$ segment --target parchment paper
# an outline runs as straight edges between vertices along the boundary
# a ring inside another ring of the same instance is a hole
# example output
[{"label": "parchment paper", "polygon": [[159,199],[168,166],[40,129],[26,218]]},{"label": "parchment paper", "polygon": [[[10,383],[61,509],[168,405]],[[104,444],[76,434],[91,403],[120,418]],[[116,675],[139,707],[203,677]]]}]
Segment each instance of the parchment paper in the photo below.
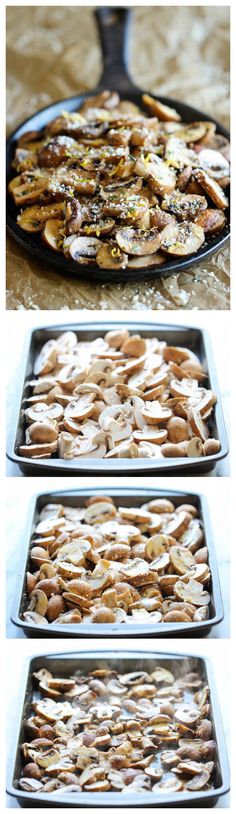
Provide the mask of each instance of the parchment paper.
[{"label": "parchment paper", "polygon": [[[219,120],[224,126],[229,126],[229,7],[134,7],[130,51],[130,74],[137,85],[155,93],[177,98],[201,109]],[[98,84],[102,69],[102,61],[96,26],[93,16],[93,7],[14,6],[7,8],[8,84],[7,123],[9,132],[28,116],[54,101],[94,87]],[[207,262],[200,264],[189,273],[176,274],[161,281],[130,283],[126,285],[92,285],[82,281],[65,279],[33,259],[8,236],[7,243],[7,309],[71,310],[76,309],[104,310],[151,309],[229,309],[229,247],[216,254]]]}]

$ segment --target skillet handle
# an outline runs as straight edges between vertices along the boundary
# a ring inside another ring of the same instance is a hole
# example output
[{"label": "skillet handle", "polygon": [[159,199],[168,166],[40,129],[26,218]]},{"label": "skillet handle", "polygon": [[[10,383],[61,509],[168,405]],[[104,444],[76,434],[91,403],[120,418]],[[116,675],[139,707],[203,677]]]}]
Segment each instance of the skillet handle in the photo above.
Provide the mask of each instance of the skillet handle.
[{"label": "skillet handle", "polygon": [[129,26],[131,15],[131,9],[118,7],[101,7],[96,8],[95,14],[101,42],[104,67],[103,73],[99,84],[102,88],[111,89],[115,89],[126,92],[134,88],[133,82],[129,79],[127,67],[128,59],[128,42]]}]

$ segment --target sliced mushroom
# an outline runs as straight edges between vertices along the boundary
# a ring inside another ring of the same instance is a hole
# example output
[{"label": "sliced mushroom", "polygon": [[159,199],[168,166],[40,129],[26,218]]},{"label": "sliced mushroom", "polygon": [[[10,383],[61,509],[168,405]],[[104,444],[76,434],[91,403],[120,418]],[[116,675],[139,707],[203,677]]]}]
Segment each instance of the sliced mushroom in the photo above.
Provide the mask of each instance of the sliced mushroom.
[{"label": "sliced mushroom", "polygon": [[186,789],[189,791],[198,791],[202,789],[208,783],[210,778],[210,774],[207,770],[206,768],[203,768],[201,772],[202,773],[199,773],[186,783]]},{"label": "sliced mushroom", "polygon": [[148,94],[143,94],[142,97],[143,104],[147,106],[149,111],[155,116],[162,121],[166,121],[171,122],[171,121],[178,122],[182,119],[181,118],[175,109],[166,105],[165,105],[158,100],[152,97]]},{"label": "sliced mushroom", "polygon": [[153,229],[148,231],[139,230],[128,227],[117,231],[116,236],[117,243],[122,250],[128,254],[137,255],[139,256],[153,254],[158,250],[161,241],[159,233],[157,229]]},{"label": "sliced mushroom", "polygon": [[196,221],[197,225],[201,226],[204,230],[205,234],[213,235],[216,234],[223,229],[226,223],[226,218],[224,213],[222,210],[212,209],[208,208],[198,216]]},{"label": "sliced mushroom", "polygon": [[29,608],[29,610],[33,611],[37,613],[41,616],[45,616],[46,614],[48,603],[47,595],[45,594],[43,590],[42,590],[37,587],[38,588],[35,588],[31,595],[31,600]]},{"label": "sliced mushroom", "polygon": [[162,208],[184,221],[193,220],[205,210],[207,209],[207,202],[205,196],[185,194],[177,191],[169,195],[165,195],[162,202]]},{"label": "sliced mushroom", "polygon": [[142,410],[142,415],[146,422],[151,425],[156,424],[160,424],[165,423],[171,418],[172,412],[171,410],[161,405],[159,402],[155,401],[153,402],[146,402],[145,406]]},{"label": "sliced mushroom", "polygon": [[64,203],[63,202],[59,203],[51,203],[50,205],[44,206],[34,205],[36,206],[27,207],[17,218],[17,222],[20,227],[24,230],[30,232],[34,232],[41,231],[44,225],[44,223],[50,219],[54,218],[58,219],[63,212],[64,208]]},{"label": "sliced mushroom", "polygon": [[169,167],[168,163],[154,153],[150,152],[146,158],[139,158],[135,164],[135,171],[137,175],[146,179],[152,191],[162,196],[163,195],[173,192],[176,185],[176,178],[175,173],[172,167]]},{"label": "sliced mushroom", "polygon": [[196,580],[190,578],[188,582],[180,581],[176,582],[173,589],[176,596],[179,599],[197,606],[204,606],[209,604],[211,598],[209,593],[203,589],[203,585]]},{"label": "sliced mushroom", "polygon": [[186,548],[178,546],[172,546],[170,550],[170,561],[173,566],[175,573],[180,574],[184,574],[191,568],[195,565],[195,561],[193,556],[190,551],[186,550]]},{"label": "sliced mushroom", "polygon": [[165,227],[161,234],[161,238],[160,249],[169,254],[176,256],[183,256],[193,254],[198,251],[205,239],[204,232],[201,226],[184,220],[181,224],[170,224]]},{"label": "sliced mushroom", "polygon": [[96,257],[97,254],[102,245],[102,242],[96,238],[85,236],[80,236],[75,238],[70,244],[68,248],[69,253],[73,260],[79,263],[83,263],[85,260]]},{"label": "sliced mushroom", "polygon": [[104,243],[99,250],[96,257],[97,264],[102,268],[114,269],[125,268],[128,262],[128,255],[124,252],[121,251],[119,246],[115,243],[107,244]]},{"label": "sliced mushroom", "polygon": [[196,179],[207,194],[218,208],[221,209],[227,208],[229,205],[228,199],[223,190],[217,181],[213,178],[208,175],[206,171],[201,169],[197,169],[194,174]]},{"label": "sliced mushroom", "polygon": [[28,422],[31,423],[42,421],[45,419],[48,419],[60,421],[63,416],[63,410],[61,406],[57,403],[48,405],[47,403],[43,402],[39,402],[31,407],[26,409],[25,414]]}]

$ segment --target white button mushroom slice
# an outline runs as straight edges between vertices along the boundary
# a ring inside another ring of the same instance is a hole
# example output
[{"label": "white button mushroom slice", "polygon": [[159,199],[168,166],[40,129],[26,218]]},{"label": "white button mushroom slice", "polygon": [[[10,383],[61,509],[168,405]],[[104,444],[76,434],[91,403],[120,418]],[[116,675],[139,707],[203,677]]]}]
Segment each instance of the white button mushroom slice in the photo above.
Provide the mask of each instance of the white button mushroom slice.
[{"label": "white button mushroom slice", "polygon": [[147,255],[155,253],[161,244],[160,235],[157,229],[145,230],[135,229],[131,227],[123,228],[117,231],[116,238],[118,244],[121,249],[128,254],[141,255]]},{"label": "white button mushroom slice", "polygon": [[150,513],[142,509],[135,507],[130,508],[128,507],[124,507],[118,506],[118,512],[121,518],[123,518],[126,520],[130,520],[135,523],[140,524],[144,524],[148,526],[151,524],[151,518]]},{"label": "white button mushroom slice", "polygon": [[68,248],[69,253],[73,260],[79,263],[83,263],[84,260],[88,258],[95,258],[98,252],[102,245],[102,242],[96,238],[86,236],[80,236],[71,242]]},{"label": "white button mushroom slice", "polygon": [[20,790],[31,793],[36,793],[41,791],[44,787],[43,783],[36,779],[28,777],[23,777],[18,780]]},{"label": "white button mushroom slice", "polygon": [[152,97],[148,94],[143,94],[142,97],[143,104],[147,106],[149,111],[155,116],[162,121],[172,122],[177,122],[181,121],[181,117],[173,106],[173,108],[163,104],[158,100]]},{"label": "white button mushroom slice", "polygon": [[180,704],[174,714],[175,719],[178,723],[183,724],[187,726],[191,726],[197,722],[200,716],[200,710],[196,707],[192,707],[191,704],[185,703]]},{"label": "white button mushroom slice", "polygon": [[114,517],[116,514],[116,510],[115,506],[111,503],[99,501],[90,505],[85,512],[84,518],[85,522],[90,524],[99,523],[103,522],[110,517]]},{"label": "white button mushroom slice", "polygon": [[196,219],[201,212],[207,209],[207,201],[205,197],[200,195],[182,193],[178,191],[164,196],[162,203],[162,208],[184,221],[189,220],[191,221]]},{"label": "white button mushroom slice", "polygon": [[47,403],[42,402],[38,402],[33,406],[26,409],[25,413],[28,423],[40,422],[47,418],[58,421],[62,419],[63,415],[63,409],[58,403],[48,405]]},{"label": "white button mushroom slice", "polygon": [[61,530],[66,524],[65,518],[61,517],[51,518],[50,517],[41,521],[36,525],[35,529],[35,533],[43,537],[47,537],[51,535],[55,531]]},{"label": "white button mushroom slice", "polygon": [[134,431],[133,434],[134,441],[138,443],[142,441],[157,444],[161,444],[166,441],[167,437],[167,430],[163,430],[153,429],[150,426],[145,428],[145,427],[141,430]]},{"label": "white button mushroom slice", "polygon": [[23,612],[23,617],[26,622],[31,623],[36,625],[47,624],[48,624],[48,620],[45,617],[34,611],[28,611],[30,610]]},{"label": "white button mushroom slice", "polygon": [[[162,534],[156,534],[148,540],[145,546],[145,550],[148,561],[151,561],[157,557],[159,557],[163,554],[169,551],[170,544],[170,539],[168,535]],[[162,520],[161,523],[162,526]]]},{"label": "white button mushroom slice", "polygon": [[201,169],[205,170],[208,174],[210,176],[216,180],[220,179],[224,177],[228,177],[230,173],[230,168],[229,163],[222,153],[217,150],[212,149],[208,148],[203,148],[197,155],[197,164]]},{"label": "white button mushroom slice", "polygon": [[172,415],[172,411],[169,409],[161,405],[157,400],[153,402],[146,402],[141,412],[143,417],[147,423],[152,425],[157,424],[166,423]]},{"label": "white button mushroom slice", "polygon": [[179,539],[182,546],[189,548],[191,552],[197,551],[203,541],[203,533],[198,521],[192,520],[187,529],[181,536]]},{"label": "white button mushroom slice", "polygon": [[188,583],[180,580],[176,582],[173,587],[174,593],[179,600],[186,602],[188,602],[193,605],[200,606],[208,605],[211,599],[210,594],[203,590],[203,585],[196,580],[190,578]]},{"label": "white button mushroom slice", "polygon": [[208,583],[210,578],[210,572],[207,564],[205,563],[195,563],[195,560],[194,563],[191,568],[184,576],[186,579],[192,578],[197,581],[201,582],[204,585]]},{"label": "white button mushroom slice", "polygon": [[57,358],[57,344],[55,340],[52,339],[47,341],[43,346],[39,354],[36,358],[34,365],[34,375],[39,376],[49,373],[53,370],[56,364]]},{"label": "white button mushroom slice", "polygon": [[160,247],[163,251],[175,256],[185,256],[197,252],[204,242],[205,238],[204,231],[201,226],[191,222],[183,221],[181,224],[170,224],[165,227],[161,234],[161,242]]},{"label": "white button mushroom slice", "polygon": [[182,575],[189,571],[190,568],[195,565],[195,561],[193,556],[190,551],[186,550],[186,548],[179,546],[172,546],[170,550],[170,562],[174,569],[174,572]]},{"label": "white button mushroom slice", "polygon": [[85,370],[76,365],[76,363],[71,363],[73,364],[64,365],[57,376],[57,382],[63,386],[67,390],[74,390],[77,384],[84,381],[85,375]]},{"label": "white button mushroom slice", "polygon": [[184,378],[180,381],[174,378],[170,380],[170,390],[171,394],[175,397],[182,396],[187,397],[187,398],[197,394],[197,399],[199,395],[198,388],[198,380],[190,378]]},{"label": "white button mushroom slice", "polygon": [[163,571],[169,566],[170,558],[169,554],[167,551],[162,553],[153,559],[150,565],[150,570],[156,572]]},{"label": "white button mushroom slice", "polygon": [[202,789],[208,783],[210,778],[210,774],[204,766],[201,771],[201,773],[199,773],[186,783],[186,789],[189,791],[198,791]]},{"label": "white button mushroom slice", "polygon": [[156,684],[162,683],[167,684],[173,684],[174,682],[174,677],[173,673],[165,668],[161,667],[157,667],[151,674],[152,680],[153,678]]},{"label": "white button mushroom slice", "polygon": [[176,177],[174,169],[169,166],[164,160],[154,153],[150,152],[146,158],[138,158],[135,164],[135,172],[140,176],[146,179],[152,191],[160,195],[163,195],[173,191],[176,185]]},{"label": "white button mushroom slice", "polygon": [[136,444],[132,442],[128,443],[127,441],[123,441],[115,446],[115,447],[107,452],[105,456],[107,458],[117,457],[120,458],[138,458],[138,448]]},{"label": "white button mushroom slice", "polygon": [[79,398],[75,401],[71,401],[65,408],[64,418],[71,419],[76,422],[83,421],[84,418],[88,418],[93,414],[94,410],[94,402],[96,395],[95,393],[87,393]]},{"label": "white button mushroom slice", "polygon": [[116,270],[122,268],[126,268],[128,261],[128,257],[127,253],[121,251],[120,247],[114,243],[104,243],[100,248],[97,254],[96,259],[97,264],[101,268],[108,269],[112,269]]},{"label": "white button mushroom slice", "polygon": [[138,447],[138,457],[141,458],[153,458],[162,457],[161,448],[161,446],[145,441],[147,442],[139,442]]},{"label": "white button mushroom slice", "polygon": [[206,171],[201,169],[194,170],[194,177],[214,203],[219,209],[223,209],[228,207],[229,203],[228,199],[223,190],[219,184],[214,178],[210,177]]}]

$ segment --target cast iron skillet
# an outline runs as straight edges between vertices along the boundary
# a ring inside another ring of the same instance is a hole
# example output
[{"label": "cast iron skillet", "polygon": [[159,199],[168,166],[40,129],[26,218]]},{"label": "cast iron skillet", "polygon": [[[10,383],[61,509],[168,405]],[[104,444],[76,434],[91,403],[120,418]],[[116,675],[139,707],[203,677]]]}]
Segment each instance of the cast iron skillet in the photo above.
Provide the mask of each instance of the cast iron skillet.
[{"label": "cast iron skillet", "polygon": [[[42,129],[59,114],[62,110],[73,111],[77,110],[86,98],[105,89],[115,89],[119,92],[122,99],[127,99],[144,109],[142,102],[142,91],[133,84],[128,75],[127,69],[128,53],[128,37],[131,14],[131,10],[127,8],[105,7],[99,7],[95,13],[100,35],[104,64],[104,71],[98,87],[89,92],[74,96],[52,104],[32,116],[21,124],[7,140],[7,185],[15,174],[12,170],[11,165],[17,141],[25,131]],[[54,252],[43,243],[40,233],[31,234],[23,231],[17,224],[16,220],[18,209],[15,205],[11,196],[7,192],[7,224],[8,230],[21,246],[32,254],[35,259],[43,263],[45,271],[49,272],[51,266],[58,272],[65,276],[72,275],[77,278],[84,278],[97,282],[122,282],[153,277],[157,278],[192,268],[197,263],[206,259],[228,241],[230,230],[228,221],[223,230],[216,236],[205,243],[195,254],[183,259],[177,259],[159,266],[135,269],[126,269],[117,271],[101,269],[96,266],[84,266],[66,258],[63,254]],[[217,124],[217,133],[228,138],[229,132],[213,119],[197,109],[178,101],[158,95],[158,99],[163,103],[176,108],[184,122],[211,120]]]}]

